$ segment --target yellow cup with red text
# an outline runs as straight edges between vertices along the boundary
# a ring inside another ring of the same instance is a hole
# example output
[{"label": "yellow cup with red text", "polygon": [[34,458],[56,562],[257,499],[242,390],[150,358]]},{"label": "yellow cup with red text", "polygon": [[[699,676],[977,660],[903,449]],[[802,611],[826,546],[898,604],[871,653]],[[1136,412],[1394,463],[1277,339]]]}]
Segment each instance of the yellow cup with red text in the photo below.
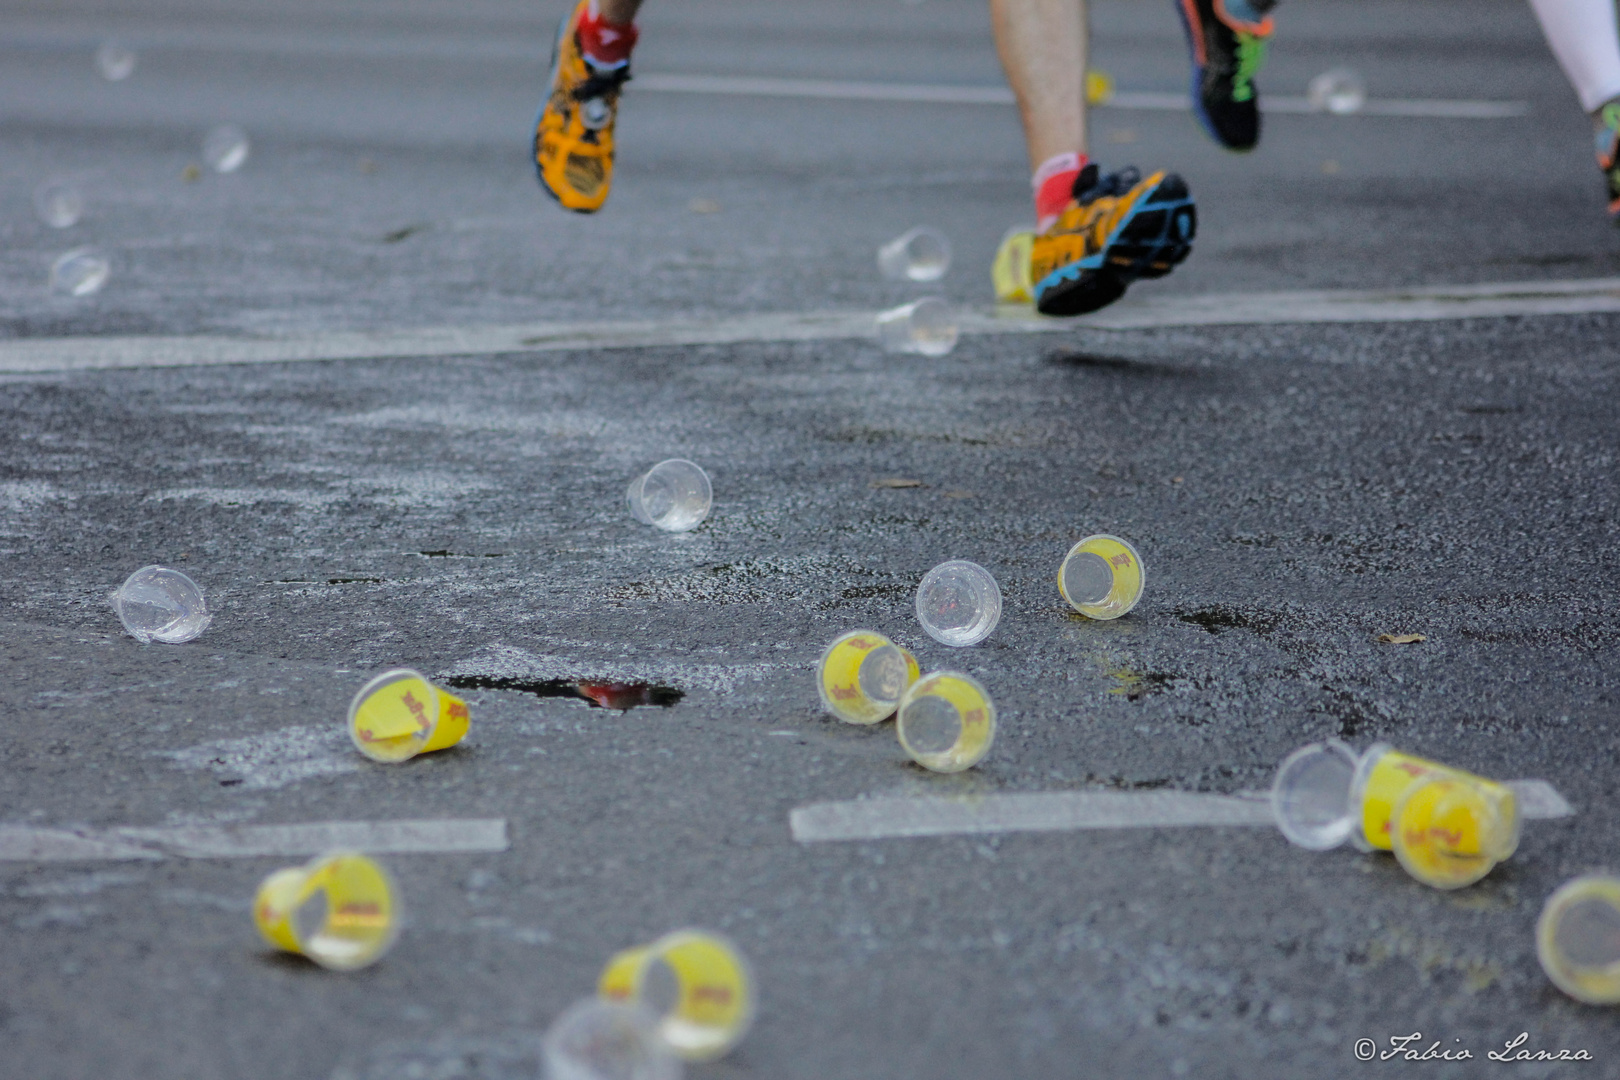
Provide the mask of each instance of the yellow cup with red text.
[{"label": "yellow cup with red text", "polygon": [[875,724],[894,714],[904,693],[920,677],[920,666],[912,654],[880,633],[862,630],[844,634],[832,643],[824,653],[818,665],[818,691],[826,709],[844,722],[865,725]]},{"label": "yellow cup with red text", "polygon": [[336,970],[354,970],[378,961],[395,942],[401,914],[390,875],[377,863],[361,853],[336,853],[322,856],[305,865],[276,871],[261,883],[254,902],[254,922],[265,940],[279,949],[306,957],[322,966]]},{"label": "yellow cup with red text", "polygon": [[368,758],[385,763],[402,762],[421,753],[443,749],[459,743],[468,732],[471,717],[464,701],[430,683],[422,674],[410,669],[393,669],[373,678],[355,695],[348,712],[348,730],[355,747]]},{"label": "yellow cup with red text", "polygon": [[612,957],[600,977],[598,991],[604,999],[641,1006],[658,1017],[657,1032],[673,1053],[688,1061],[707,1061],[721,1057],[739,1043],[751,1025],[754,1012],[753,980],[745,959],[731,941],[713,932],[688,929],[672,932],[649,945],[623,950]]}]

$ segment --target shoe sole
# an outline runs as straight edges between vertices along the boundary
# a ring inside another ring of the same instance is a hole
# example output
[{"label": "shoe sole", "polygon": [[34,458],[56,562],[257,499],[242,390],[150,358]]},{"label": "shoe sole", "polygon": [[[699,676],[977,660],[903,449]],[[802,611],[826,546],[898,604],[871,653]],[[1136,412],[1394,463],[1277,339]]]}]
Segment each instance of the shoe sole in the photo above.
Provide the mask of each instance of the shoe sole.
[{"label": "shoe sole", "polygon": [[534,164],[537,180],[543,191],[564,209],[581,214],[592,214],[597,210],[566,206],[561,197],[546,181],[539,159],[541,138],[541,121],[559,73],[562,48],[567,34],[571,32],[574,6],[560,20],[558,32],[554,39],[550,68],[546,84],[546,90],[540,101],[533,125],[534,133],[531,149],[531,159]]},{"label": "shoe sole", "polygon": [[1223,148],[1237,152],[1247,152],[1253,150],[1258,143],[1258,127],[1254,141],[1246,143],[1234,143],[1222,136],[1203,102],[1202,87],[1204,68],[1198,61],[1199,46],[1205,41],[1201,21],[1195,27],[1197,13],[1193,6],[1193,0],[1173,0],[1186,36],[1191,70],[1190,87],[1189,91],[1194,114],[1210,138]]},{"label": "shoe sole", "polygon": [[1127,216],[1110,235],[1101,252],[1055,270],[1035,286],[1037,311],[1048,316],[1075,316],[1095,311],[1119,299],[1134,279],[1163,277],[1188,256],[1196,233],[1196,206],[1184,181],[1176,174],[1167,174],[1154,189],[1138,199]]}]

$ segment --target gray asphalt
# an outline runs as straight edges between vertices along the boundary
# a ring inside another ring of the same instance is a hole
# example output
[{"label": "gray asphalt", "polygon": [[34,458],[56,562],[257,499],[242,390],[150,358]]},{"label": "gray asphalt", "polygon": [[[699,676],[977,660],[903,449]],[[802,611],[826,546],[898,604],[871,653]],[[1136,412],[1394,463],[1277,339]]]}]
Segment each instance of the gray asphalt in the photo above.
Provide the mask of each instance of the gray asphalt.
[{"label": "gray asphalt", "polygon": [[[411,921],[393,954],[347,977],[270,953],[253,932],[247,902],[277,860],[0,866],[0,1072],[7,1076],[369,1079],[534,1076],[536,1038],[618,949],[690,923],[732,935],[759,975],[760,1020],[739,1050],[692,1077],[1620,1076],[1616,1015],[1562,996],[1538,970],[1531,928],[1547,894],[1578,871],[1616,867],[1616,461],[1617,318],[1584,316],[1422,324],[1105,332],[967,339],[946,359],[894,358],[858,341],[16,376],[2,380],[0,823],[93,826],[504,816],[509,853],[390,857]],[[1021,146],[1010,109],[644,95],[627,98],[619,190],[597,220],[562,215],[535,189],[522,145],[554,11],[517,5],[9,4],[0,44],[0,324],[9,335],[292,330],[873,307],[913,293],[875,280],[875,245],[918,221],[945,227],[959,252],[943,294],[986,303],[985,265],[1002,230],[1027,215]],[[1200,200],[1200,245],[1184,268],[1141,294],[1604,276],[1618,264],[1582,119],[1522,4],[1291,3],[1260,87],[1291,93],[1334,62],[1362,68],[1377,95],[1528,100],[1519,121],[1274,116],[1256,155],[1223,157],[1183,114],[1098,112],[1101,152],[1183,170]],[[1164,788],[1224,792],[1260,788],[1294,746],[1324,736],[1394,744],[1494,776],[1550,778],[1580,813],[1527,826],[1520,852],[1476,887],[1446,895],[1417,885],[1387,856],[1297,851],[1268,829],[1199,829],[795,845],[786,818],[796,805],[874,795]],[[984,84],[999,78],[978,4],[741,6],[651,4],[642,70]],[[1001,708],[1001,739],[976,770],[944,778],[909,765],[888,726],[856,730],[820,713],[809,668],[832,637],[868,626],[984,681]],[[635,678],[685,691],[677,705],[616,712],[510,690],[468,690],[474,727],[462,747],[391,768],[360,761],[340,729],[349,696],[376,669],[405,663],[445,679]],[[120,633],[105,597],[133,569],[155,561],[193,573],[218,615],[194,644],[144,647]],[[1133,615],[1106,625],[1069,615],[1052,580],[1068,545],[1098,530],[1128,536],[1144,554],[1150,590]],[[952,651],[923,636],[909,608],[920,575],[953,556],[991,568],[1007,602],[1001,627],[980,647]],[[1169,4],[1096,4],[1096,59],[1125,89],[1177,89],[1186,75]],[[624,512],[624,485],[651,462],[679,454],[711,471],[716,509],[693,534],[658,535]],[[115,275],[99,296],[71,303],[45,295],[48,259],[79,242],[111,250]],[[28,194],[44,175],[80,169],[93,177],[87,220],[61,233],[34,222]],[[249,129],[254,153],[240,174],[181,180],[207,124],[227,118]],[[1357,1063],[1354,1043],[1419,1032],[1475,1061]],[[142,64],[126,84],[100,83],[88,53],[108,33],[137,42]],[[1586,1049],[1590,1064],[1522,1067],[1483,1060],[1522,1031],[1531,1049]],[[1421,645],[1377,645],[1382,632],[1426,634]]]}]

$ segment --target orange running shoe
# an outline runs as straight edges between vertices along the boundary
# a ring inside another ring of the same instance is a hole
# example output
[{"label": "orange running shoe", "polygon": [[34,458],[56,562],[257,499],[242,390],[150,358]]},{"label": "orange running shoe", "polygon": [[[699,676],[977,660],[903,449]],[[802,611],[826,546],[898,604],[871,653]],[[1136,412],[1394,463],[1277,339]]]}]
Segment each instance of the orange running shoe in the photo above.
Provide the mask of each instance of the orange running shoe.
[{"label": "orange running shoe", "polygon": [[614,127],[619,97],[624,83],[630,79],[628,62],[601,69],[582,51],[577,27],[590,1],[581,0],[562,22],[554,50],[549,92],[537,116],[533,148],[537,174],[542,187],[565,208],[582,213],[596,212],[605,202],[610,190],[614,159]]}]

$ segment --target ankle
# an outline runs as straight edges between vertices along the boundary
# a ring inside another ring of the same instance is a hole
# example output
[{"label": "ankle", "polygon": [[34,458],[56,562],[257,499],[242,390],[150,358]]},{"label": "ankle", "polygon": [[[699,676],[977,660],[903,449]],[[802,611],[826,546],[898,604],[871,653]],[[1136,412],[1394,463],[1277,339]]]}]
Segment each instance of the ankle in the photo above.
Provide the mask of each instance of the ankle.
[{"label": "ankle", "polygon": [[1074,184],[1088,160],[1084,153],[1068,153],[1053,156],[1042,163],[1035,172],[1032,178],[1038,232],[1043,232],[1058,218],[1073,196]]},{"label": "ankle", "polygon": [[577,30],[580,49],[596,69],[609,69],[626,65],[638,37],[638,31],[633,23],[614,23],[607,20],[600,12],[597,0],[592,0],[578,21]]}]

